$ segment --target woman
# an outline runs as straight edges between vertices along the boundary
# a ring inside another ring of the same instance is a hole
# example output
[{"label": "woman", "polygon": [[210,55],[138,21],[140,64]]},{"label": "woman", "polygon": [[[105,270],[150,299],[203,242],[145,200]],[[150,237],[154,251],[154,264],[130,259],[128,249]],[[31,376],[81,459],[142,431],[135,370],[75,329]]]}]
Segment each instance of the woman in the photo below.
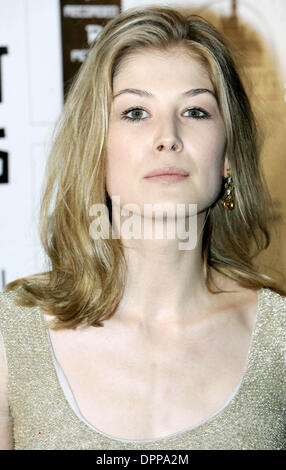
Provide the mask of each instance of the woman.
[{"label": "woman", "polygon": [[[13,281],[1,295],[0,327],[3,351],[1,381],[2,447],[19,449],[281,449],[285,443],[283,428],[285,405],[283,398],[283,316],[286,310],[285,292],[273,280],[255,270],[252,258],[269,245],[269,223],[273,213],[273,206],[259,164],[260,141],[255,119],[232,57],[221,35],[199,16],[185,17],[172,8],[130,9],[109,22],[92,48],[67,97],[49,160],[41,217],[41,237],[51,265],[48,272]],[[167,222],[173,229],[182,221],[197,234],[190,230],[189,245],[179,245],[183,237],[177,231],[174,238],[166,236]],[[164,231],[162,236],[146,237],[141,222],[151,222]],[[165,212],[169,206],[176,209],[183,206],[190,212]],[[98,211],[96,204],[107,204],[108,211]],[[13,423],[9,424],[9,405]],[[131,213],[132,226],[127,224]]]}]

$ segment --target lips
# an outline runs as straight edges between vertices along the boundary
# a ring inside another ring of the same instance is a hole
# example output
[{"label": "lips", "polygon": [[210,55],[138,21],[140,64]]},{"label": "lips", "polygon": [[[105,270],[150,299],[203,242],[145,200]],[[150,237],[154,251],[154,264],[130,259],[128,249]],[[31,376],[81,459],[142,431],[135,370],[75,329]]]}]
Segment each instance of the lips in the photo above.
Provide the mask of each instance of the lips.
[{"label": "lips", "polygon": [[152,171],[145,175],[145,178],[151,178],[156,176],[167,175],[172,175],[189,176],[189,172],[181,168],[175,167],[161,167],[163,168],[158,168]]}]

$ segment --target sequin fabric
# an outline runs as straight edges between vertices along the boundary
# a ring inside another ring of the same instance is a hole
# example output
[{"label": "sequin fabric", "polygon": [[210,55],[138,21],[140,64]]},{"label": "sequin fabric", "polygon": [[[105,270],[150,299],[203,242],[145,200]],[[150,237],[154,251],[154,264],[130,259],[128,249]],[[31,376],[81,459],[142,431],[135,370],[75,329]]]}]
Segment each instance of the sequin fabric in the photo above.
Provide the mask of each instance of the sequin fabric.
[{"label": "sequin fabric", "polygon": [[286,448],[286,438],[285,335],[286,313],[286,298],[267,288],[261,288],[258,292],[258,304],[256,322],[248,355],[246,367],[239,388],[227,405],[201,424],[161,438],[149,440],[130,440],[113,437],[91,427],[77,416],[71,407],[63,392],[55,369],[42,311],[37,307],[19,307],[14,304],[15,291],[0,293],[0,330],[3,336],[8,368],[8,390],[10,411],[13,419],[14,450],[126,450],[130,449],[149,450],[176,450],[216,450],[277,450]]}]

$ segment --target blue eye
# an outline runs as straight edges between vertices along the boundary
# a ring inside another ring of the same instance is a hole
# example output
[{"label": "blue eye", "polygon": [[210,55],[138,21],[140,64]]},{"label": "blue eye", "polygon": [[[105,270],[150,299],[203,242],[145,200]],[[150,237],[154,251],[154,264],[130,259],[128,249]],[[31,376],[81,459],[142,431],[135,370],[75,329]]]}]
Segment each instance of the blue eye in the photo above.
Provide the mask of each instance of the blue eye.
[{"label": "blue eye", "polygon": [[121,118],[126,120],[133,121],[133,122],[142,120],[146,118],[146,116],[143,117],[144,112],[147,116],[147,112],[141,108],[133,108],[122,112],[121,114]]},{"label": "blue eye", "polygon": [[186,110],[184,114],[185,116],[185,113],[191,113],[186,117],[190,117],[196,119],[207,119],[211,117],[211,115],[207,112],[204,110],[200,108],[190,108]]}]

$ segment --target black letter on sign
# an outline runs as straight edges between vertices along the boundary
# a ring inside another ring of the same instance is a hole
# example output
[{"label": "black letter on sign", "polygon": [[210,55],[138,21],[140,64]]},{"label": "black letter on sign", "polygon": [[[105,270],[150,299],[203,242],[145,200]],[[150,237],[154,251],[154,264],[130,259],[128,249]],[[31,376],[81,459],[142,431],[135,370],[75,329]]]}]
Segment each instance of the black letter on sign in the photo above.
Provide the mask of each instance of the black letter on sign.
[{"label": "black letter on sign", "polygon": [[[0,183],[8,183],[8,153],[6,152],[0,151]],[[5,130],[2,128],[0,128],[0,137],[5,137]]]},{"label": "black letter on sign", "polygon": [[2,78],[1,69],[1,56],[5,54],[8,54],[8,48],[6,47],[0,47],[0,104],[2,101],[2,81],[1,76]]},{"label": "black letter on sign", "polygon": [[6,152],[0,151],[0,183],[8,183],[8,153]]}]

